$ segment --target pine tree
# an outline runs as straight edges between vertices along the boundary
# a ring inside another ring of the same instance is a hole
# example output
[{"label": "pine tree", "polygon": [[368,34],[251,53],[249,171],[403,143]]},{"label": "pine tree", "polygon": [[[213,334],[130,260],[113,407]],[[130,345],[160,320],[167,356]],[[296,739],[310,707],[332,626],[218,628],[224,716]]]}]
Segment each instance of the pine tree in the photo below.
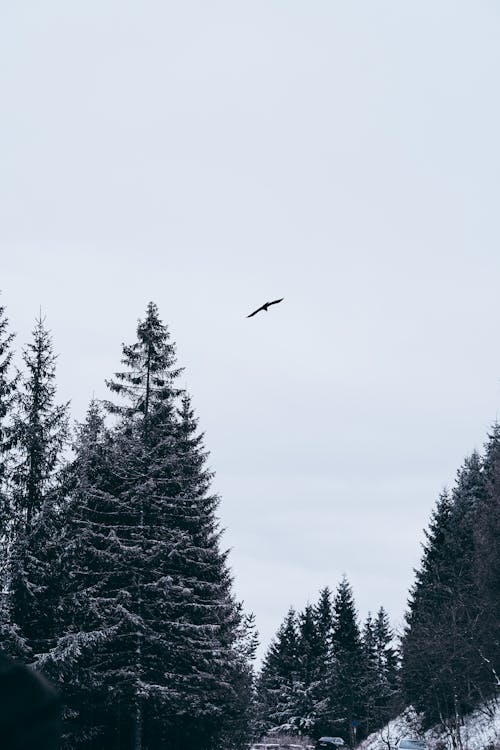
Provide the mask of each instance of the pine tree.
[{"label": "pine tree", "polygon": [[326,587],[321,590],[314,612],[319,642],[318,666],[320,677],[318,688],[318,693],[320,697],[320,704],[317,708],[317,717],[312,735],[316,736],[329,735],[335,730],[332,720],[336,714],[333,702],[337,679],[336,662],[333,650],[333,640],[334,616],[330,589]]},{"label": "pine tree", "polygon": [[475,452],[464,464],[458,473],[456,483],[451,494],[443,493],[434,512],[426,538],[422,561],[410,599],[407,623],[402,645],[402,676],[407,700],[423,713],[428,724],[438,721],[445,725],[454,737],[458,737],[461,717],[473,708],[480,698],[481,666],[476,652],[477,628],[481,613],[474,572],[475,542],[478,508],[484,505],[486,494],[482,461]]},{"label": "pine tree", "polygon": [[120,573],[118,563],[113,570],[111,555],[115,544],[114,527],[119,525],[120,517],[112,493],[116,485],[113,460],[113,444],[99,403],[94,399],[90,403],[85,421],[77,426],[73,460],[65,470],[64,485],[67,495],[61,509],[57,539],[59,550],[62,585],[58,610],[57,636],[51,648],[39,658],[39,667],[61,691],[65,704],[64,747],[68,750],[106,741],[107,733],[120,733],[120,707],[116,701],[109,702],[109,691],[112,681],[105,664],[105,646],[116,636],[118,619],[113,610],[120,607],[120,599],[109,594]]},{"label": "pine tree", "polygon": [[[77,720],[74,729],[82,737],[95,726],[97,734],[91,747],[160,748],[168,741],[172,749],[191,746],[208,747],[230,729],[229,707],[236,694],[232,684],[241,678],[241,656],[237,646],[241,615],[231,595],[231,581],[225,555],[219,550],[220,534],[215,514],[219,499],[209,493],[211,474],[206,468],[206,454],[187,395],[178,403],[179,390],[176,386],[175,350],[166,327],[160,321],[155,304],[149,304],[144,321],[138,324],[136,344],[122,347],[125,369],[109,382],[112,391],[122,397],[121,403],[107,406],[119,419],[111,433],[89,442],[79,456],[79,465],[85,467],[84,478],[76,481],[66,532],[67,565],[74,573],[68,601],[78,602],[80,610],[73,629],[60,638],[52,658],[60,662],[65,649],[74,657],[74,673],[84,693],[98,696]],[[98,707],[107,706],[107,717]]]},{"label": "pine tree", "polygon": [[497,422],[493,427],[486,446],[484,462],[484,494],[478,493],[479,498],[477,504],[474,531],[473,591],[476,595],[477,625],[472,643],[471,661],[474,656],[477,663],[476,673],[471,679],[474,691],[482,703],[498,695],[500,684],[500,638],[498,624],[500,620],[500,546],[498,542],[500,538],[500,426]]},{"label": "pine tree", "polygon": [[241,603],[238,607],[240,618],[235,645],[237,660],[232,678],[232,685],[234,692],[234,697],[231,701],[226,714],[220,745],[224,750],[240,750],[248,745],[249,738],[257,738],[259,734],[258,720],[256,715],[257,709],[254,663],[258,646],[258,634],[256,628],[254,613],[244,615]]},{"label": "pine tree", "polygon": [[363,650],[355,605],[351,588],[345,576],[338,587],[335,595],[333,609],[334,613],[333,646],[333,651],[336,662],[337,679],[335,684],[334,703],[336,714],[333,718],[333,724],[344,738],[351,740],[353,722],[357,722],[362,718],[363,710]]},{"label": "pine tree", "polygon": [[11,447],[11,439],[9,427],[9,421],[15,400],[19,377],[18,373],[12,374],[13,366],[12,362],[14,353],[12,349],[14,334],[8,331],[8,319],[5,312],[5,306],[0,305],[0,515],[0,533],[6,534],[11,516],[8,500],[7,484],[8,476],[8,453]]},{"label": "pine tree", "polygon": [[325,665],[324,661],[325,651],[320,632],[317,626],[315,609],[309,603],[299,615],[298,630],[298,679],[297,688],[298,698],[296,727],[299,731],[311,733],[319,723],[327,710],[327,699],[324,676],[325,672]]},{"label": "pine tree", "polygon": [[55,405],[55,367],[56,361],[49,332],[45,327],[44,320],[40,317],[36,322],[33,332],[33,341],[24,349],[23,356],[26,372],[22,380],[12,431],[12,440],[16,449],[15,462],[12,473],[13,493],[14,503],[20,515],[24,520],[24,529],[29,530],[33,519],[40,510],[46,496],[55,485],[56,471],[60,464],[62,450],[68,438],[68,404]]},{"label": "pine tree", "polygon": [[[0,304],[0,587],[3,592],[8,586],[7,576],[10,539],[13,524],[12,507],[9,488],[9,471],[11,467],[11,423],[12,411],[15,400],[19,377],[17,373],[12,373],[13,367],[12,362],[13,356],[12,343],[15,335],[8,332],[8,320],[5,313],[5,307]],[[0,627],[4,628],[7,623],[8,615],[3,595],[0,604]]]},{"label": "pine tree", "polygon": [[298,713],[299,706],[297,693],[299,645],[297,618],[295,610],[291,607],[265,655],[257,684],[257,696],[259,720],[258,724],[259,734],[264,734],[270,730],[282,727],[290,731],[290,723]]},{"label": "pine tree", "polygon": [[150,302],[147,307],[145,320],[137,323],[137,341],[130,345],[122,345],[122,363],[127,369],[116,373],[114,378],[106,381],[111,391],[121,397],[122,401],[118,404],[112,401],[106,401],[107,410],[124,418],[135,420],[140,415],[144,433],[147,438],[151,406],[155,403],[171,404],[174,397],[180,393],[174,383],[182,372],[182,368],[176,367],[176,347],[171,341],[167,326],[160,321],[158,309],[155,303]]},{"label": "pine tree", "polygon": [[[448,685],[442,686],[438,679],[442,662],[435,638],[435,630],[442,630],[443,594],[443,586],[449,590],[446,568],[446,543],[449,536],[453,506],[450,492],[442,491],[432,515],[428,530],[424,531],[426,540],[423,546],[423,555],[420,567],[416,574],[416,581],[410,593],[409,606],[406,617],[407,623],[402,642],[402,679],[407,703],[413,705],[418,712],[426,712],[428,724],[438,720],[443,710],[441,702],[443,697],[447,697]],[[444,654],[445,663],[448,655]]]},{"label": "pine tree", "polygon": [[10,625],[3,645],[16,656],[34,660],[48,648],[55,634],[55,611],[58,581],[56,553],[57,475],[62,462],[62,450],[68,438],[67,404],[55,405],[55,357],[50,336],[42,319],[38,319],[33,334],[33,342],[22,352],[26,369],[18,396],[10,436],[15,450],[10,478],[13,486],[12,499],[16,520],[12,530],[14,537],[11,547],[8,575],[8,608]]},{"label": "pine tree", "polygon": [[314,609],[314,615],[321,651],[321,655],[324,660],[324,665],[326,670],[331,650],[334,624],[333,613],[333,609],[331,599],[331,592],[329,588],[325,587],[320,592],[319,599]]},{"label": "pine tree", "polygon": [[389,719],[397,714],[397,709],[401,707],[399,702],[398,669],[398,658],[393,643],[394,635],[389,623],[389,617],[382,606],[374,619],[369,613],[364,625],[362,637],[364,656],[363,684],[364,704],[363,726],[365,734],[369,734],[387,723]]},{"label": "pine tree", "polygon": [[393,644],[393,635],[385,610],[381,607],[375,619],[369,615],[363,629],[363,635],[360,634],[352,591],[345,576],[339,585],[332,606],[330,590],[326,588],[321,591],[318,603],[314,607],[308,604],[298,616],[291,608],[268,649],[257,684],[257,707],[258,717],[256,737],[268,732],[308,734],[313,737],[324,735],[341,735],[351,743],[356,739],[353,722],[359,725],[359,738],[381,726],[395,712],[398,677],[398,660]]},{"label": "pine tree", "polygon": [[377,708],[379,683],[379,664],[375,631],[376,626],[370,611],[364,623],[362,633],[363,659],[363,713],[362,717],[364,732],[367,735],[374,731],[380,725]]},{"label": "pine tree", "polygon": [[380,606],[373,627],[373,631],[376,661],[377,679],[378,684],[375,703],[376,711],[376,722],[378,727],[383,725],[396,714],[399,707],[399,667],[397,651],[394,646],[394,634],[389,622],[389,618],[384,608]]}]

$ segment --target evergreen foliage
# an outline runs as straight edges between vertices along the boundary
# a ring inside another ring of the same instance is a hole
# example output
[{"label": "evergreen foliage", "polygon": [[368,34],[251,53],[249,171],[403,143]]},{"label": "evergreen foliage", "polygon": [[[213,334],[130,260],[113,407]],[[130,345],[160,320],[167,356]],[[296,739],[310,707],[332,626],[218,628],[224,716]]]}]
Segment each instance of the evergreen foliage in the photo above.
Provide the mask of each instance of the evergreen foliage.
[{"label": "evergreen foliage", "polygon": [[364,733],[368,734],[387,723],[390,718],[395,715],[400,707],[399,668],[397,652],[394,643],[394,634],[390,625],[388,616],[382,606],[374,619],[369,612],[363,628],[362,638],[364,655],[364,674],[363,679],[364,709],[362,715]]},{"label": "evergreen foliage", "polygon": [[371,733],[377,725],[378,713],[377,709],[378,697],[379,675],[379,668],[375,634],[375,624],[370,612],[369,612],[362,629],[362,639],[364,666],[364,678],[363,682],[364,694],[364,708],[363,713],[364,727],[364,731],[367,735]]},{"label": "evergreen foliage", "polygon": [[324,688],[325,658],[325,649],[318,626],[315,609],[312,605],[308,604],[299,616],[298,629],[298,700],[297,704],[298,726],[305,728],[317,725],[321,717],[325,714],[328,704],[328,697]]},{"label": "evergreen foliage", "polygon": [[235,641],[236,664],[232,676],[232,685],[234,696],[227,708],[223,731],[220,740],[220,746],[225,750],[240,750],[247,747],[249,739],[259,734],[257,713],[258,709],[256,691],[255,675],[253,666],[258,646],[258,634],[256,628],[255,617],[253,613],[243,614],[242,604],[238,604],[240,620]]},{"label": "evergreen foliage", "polygon": [[427,531],[422,560],[410,598],[405,632],[402,645],[402,677],[406,700],[422,713],[427,725],[440,721],[455,737],[463,715],[494,695],[498,688],[497,678],[499,662],[498,623],[498,603],[486,594],[490,567],[484,568],[484,560],[497,553],[498,543],[488,536],[498,505],[500,493],[500,477],[497,473],[499,432],[496,426],[483,459],[476,453],[466,460],[459,472],[452,492],[443,492],[438,502]]},{"label": "evergreen foliage", "polygon": [[36,322],[33,332],[33,339],[23,351],[23,358],[25,370],[17,400],[12,429],[12,442],[15,448],[15,455],[11,478],[13,489],[13,503],[27,531],[47,496],[56,483],[56,472],[60,464],[62,450],[68,439],[68,404],[55,405],[56,386],[55,381],[56,357],[53,352],[52,342],[49,331],[45,327],[44,320],[40,317]]},{"label": "evergreen foliage", "polygon": [[350,739],[353,721],[360,722],[363,716],[363,671],[364,663],[362,642],[352,590],[345,576],[337,588],[333,604],[334,625],[332,639],[336,665],[336,678],[333,702],[336,710],[332,723],[340,735]]},{"label": "evergreen foliage", "polygon": [[257,686],[258,714],[259,718],[258,725],[259,733],[264,734],[271,729],[282,727],[285,732],[298,712],[298,699],[297,695],[299,642],[297,615],[294,609],[290,608],[283,622],[279,628],[265,655]]},{"label": "evergreen foliage", "polygon": [[[4,305],[0,305],[0,582],[1,590],[5,591],[8,585],[7,572],[10,543],[14,518],[10,492],[10,473],[12,466],[12,433],[11,429],[12,411],[15,403],[19,378],[19,373],[13,373],[13,359],[14,353],[12,347],[14,336],[9,330],[9,324]],[[4,627],[8,619],[7,607],[3,596],[0,605],[0,627]]]},{"label": "evergreen foliage", "polygon": [[328,587],[324,587],[320,592],[319,599],[314,609],[314,613],[321,653],[320,655],[323,659],[326,665],[332,646],[333,629],[334,625],[333,608],[331,598],[331,592]]},{"label": "evergreen foliage", "polygon": [[397,689],[397,659],[393,644],[393,635],[385,612],[382,607],[374,621],[370,616],[361,637],[352,591],[347,579],[343,578],[338,587],[333,602],[329,588],[322,589],[316,606],[307,605],[303,611],[297,614],[291,608],[265,656],[257,687],[259,723],[257,728],[260,736],[270,732],[286,734],[307,734],[313,737],[324,735],[342,736],[346,742],[353,742],[353,721],[359,724],[358,738],[381,726],[394,711],[394,699]]},{"label": "evergreen foliage", "polygon": [[116,401],[104,402],[113,426],[107,426],[104,408],[93,399],[84,422],[76,428],[71,462],[62,460],[69,437],[67,405],[56,405],[55,358],[50,335],[40,317],[36,322],[32,341],[23,352],[24,372],[21,378],[13,369],[12,340],[4,307],[0,305],[0,494],[3,598],[0,628],[3,649],[40,669],[59,687],[65,701],[64,750],[150,750],[161,749],[240,750],[252,735],[271,733],[339,735],[351,743],[383,725],[400,710],[402,698],[422,714],[426,726],[439,720],[456,740],[463,715],[498,695],[500,668],[500,425],[494,424],[483,454],[473,453],[459,470],[453,490],[442,492],[426,531],[421,562],[411,591],[400,655],[384,608],[366,618],[361,632],[352,590],[345,576],[333,596],[327,587],[299,613],[290,608],[267,652],[257,681],[252,667],[257,641],[254,619],[233,599],[231,578],[217,517],[219,498],[211,492],[212,473],[189,395],[179,387],[175,347],[154,303],[149,303],[133,344],[122,346],[122,370],[107,382]]},{"label": "evergreen foliage", "polygon": [[61,566],[65,583],[60,594],[61,621],[56,641],[38,660],[47,674],[61,686],[68,705],[65,740],[67,747],[114,748],[169,747],[215,747],[222,737],[231,743],[249,717],[235,716],[232,706],[250,701],[253,678],[241,645],[243,624],[241,611],[231,595],[231,580],[225,554],[220,551],[220,532],[215,514],[219,499],[210,493],[211,474],[206,467],[207,456],[189,398],[176,387],[175,350],[166,327],[161,322],[155,305],[151,303],[137,329],[137,342],[123,348],[124,370],[108,383],[121,402],[106,404],[118,420],[112,430],[107,430],[98,404],[92,402],[85,422],[77,432],[75,460],[64,476],[68,494],[61,512]]},{"label": "evergreen foliage", "polygon": [[8,329],[9,323],[5,310],[5,306],[0,305],[0,514],[0,531],[5,532],[10,516],[10,510],[8,506],[8,492],[7,488],[8,476],[8,453],[12,444],[12,437],[9,423],[16,397],[16,391],[19,380],[19,373],[12,373],[13,367],[12,361],[14,354],[12,347],[14,336]]},{"label": "evergreen foliage", "polygon": [[481,698],[498,695],[500,687],[500,525],[500,424],[495,424],[486,446],[484,469],[486,491],[481,497],[478,505],[473,533],[474,537],[474,588],[477,598],[477,629],[474,635],[475,657],[481,659],[481,682],[476,689]]},{"label": "evergreen foliage", "polygon": [[12,425],[9,436],[14,453],[10,473],[11,494],[10,503],[14,516],[10,531],[12,538],[7,566],[6,584],[8,623],[4,633],[5,644],[12,655],[31,661],[35,660],[38,654],[47,650],[55,636],[56,616],[60,578],[57,539],[57,500],[58,474],[62,464],[62,451],[69,438],[67,404],[56,406],[55,361],[50,334],[45,327],[43,319],[38,318],[33,333],[33,341],[24,349],[23,358],[26,368],[16,400]]},{"label": "evergreen foliage", "polygon": [[379,697],[378,708],[381,713],[377,720],[377,724],[385,723],[395,712],[394,700],[398,698],[400,688],[399,657],[395,644],[395,636],[389,622],[389,617],[384,608],[380,606],[374,625],[374,636],[377,664],[377,672],[379,681],[378,692]]}]

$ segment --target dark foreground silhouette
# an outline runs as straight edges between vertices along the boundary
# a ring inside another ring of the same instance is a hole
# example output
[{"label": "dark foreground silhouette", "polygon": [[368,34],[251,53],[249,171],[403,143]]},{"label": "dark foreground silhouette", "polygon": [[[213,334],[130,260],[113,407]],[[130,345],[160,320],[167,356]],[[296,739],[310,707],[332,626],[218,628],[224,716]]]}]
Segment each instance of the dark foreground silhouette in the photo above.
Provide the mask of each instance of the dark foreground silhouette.
[{"label": "dark foreground silhouette", "polygon": [[54,689],[39,675],[27,667],[16,663],[0,652],[0,750],[55,750],[59,747],[60,725],[60,701]]}]

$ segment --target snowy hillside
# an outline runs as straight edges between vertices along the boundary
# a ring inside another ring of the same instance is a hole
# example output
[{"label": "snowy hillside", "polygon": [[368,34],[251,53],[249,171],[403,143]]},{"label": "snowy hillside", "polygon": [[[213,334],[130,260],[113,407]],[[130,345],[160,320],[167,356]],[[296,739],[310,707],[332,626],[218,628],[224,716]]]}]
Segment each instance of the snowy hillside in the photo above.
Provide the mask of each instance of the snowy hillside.
[{"label": "snowy hillside", "polygon": [[[489,704],[485,709],[476,711],[465,719],[461,731],[461,750],[500,750],[500,704],[493,705]],[[398,740],[404,737],[413,737],[422,736],[418,729],[418,719],[412,711],[406,711],[389,723],[382,729],[372,734],[359,745],[359,750],[394,750]],[[451,736],[441,728],[434,728],[423,733],[430,750],[454,750],[459,746],[453,743]]]}]

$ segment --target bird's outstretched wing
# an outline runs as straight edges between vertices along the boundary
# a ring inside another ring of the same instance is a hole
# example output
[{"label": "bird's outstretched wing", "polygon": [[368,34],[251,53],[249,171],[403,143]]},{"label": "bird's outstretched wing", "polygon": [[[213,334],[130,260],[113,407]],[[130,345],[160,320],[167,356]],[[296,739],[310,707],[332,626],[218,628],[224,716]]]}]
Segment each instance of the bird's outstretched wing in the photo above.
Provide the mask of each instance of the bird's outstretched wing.
[{"label": "bird's outstretched wing", "polygon": [[265,309],[265,306],[261,306],[253,312],[246,317],[248,318],[252,317],[255,315],[259,312]]},{"label": "bird's outstretched wing", "polygon": [[255,315],[259,312],[263,310],[267,311],[268,307],[272,305],[277,304],[283,301],[284,297],[270,302],[267,302],[247,316],[249,318],[254,316]]}]

